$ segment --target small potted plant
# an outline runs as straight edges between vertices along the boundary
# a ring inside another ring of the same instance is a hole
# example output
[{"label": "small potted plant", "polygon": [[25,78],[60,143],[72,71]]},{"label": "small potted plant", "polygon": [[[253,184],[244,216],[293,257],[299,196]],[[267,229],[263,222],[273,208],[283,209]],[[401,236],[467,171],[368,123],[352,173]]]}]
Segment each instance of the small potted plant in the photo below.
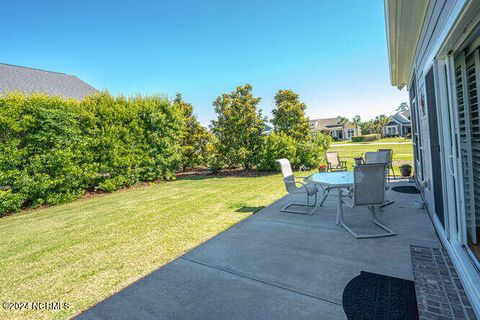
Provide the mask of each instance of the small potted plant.
[{"label": "small potted plant", "polygon": [[327,165],[325,164],[320,164],[318,168],[318,171],[321,172],[326,172],[327,170]]},{"label": "small potted plant", "polygon": [[402,164],[400,167],[400,172],[403,177],[410,177],[412,172],[412,166],[409,164]]}]

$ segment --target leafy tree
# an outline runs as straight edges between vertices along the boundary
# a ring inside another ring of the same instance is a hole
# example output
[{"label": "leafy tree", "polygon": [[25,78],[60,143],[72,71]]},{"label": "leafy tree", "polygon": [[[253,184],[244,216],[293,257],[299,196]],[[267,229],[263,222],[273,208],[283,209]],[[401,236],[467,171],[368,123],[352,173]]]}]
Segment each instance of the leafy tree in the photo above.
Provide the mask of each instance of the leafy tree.
[{"label": "leafy tree", "polygon": [[348,125],[349,120],[347,118],[340,116],[338,118],[338,123],[343,126],[341,127],[344,128],[347,123]]},{"label": "leafy tree", "polygon": [[354,125],[358,133],[358,128],[360,127],[361,123],[361,117],[358,115],[357,115],[353,117],[352,122]]},{"label": "leafy tree", "polygon": [[386,125],[389,121],[389,117],[386,116],[382,114],[376,117],[373,122],[373,126],[374,132],[372,133],[382,134],[384,125]]},{"label": "leafy tree", "polygon": [[233,91],[220,96],[212,103],[218,116],[217,120],[212,120],[212,130],[218,141],[218,151],[229,168],[241,166],[245,168],[252,168],[256,162],[256,158],[262,146],[262,134],[265,120],[262,116],[258,106],[261,98],[254,96],[252,92],[253,88],[250,84],[238,87]]},{"label": "leafy tree", "polygon": [[327,151],[332,140],[331,136],[327,134],[318,133],[313,135],[311,139],[297,143],[297,149],[296,158],[293,164],[297,169],[301,165],[305,165],[310,168],[318,167],[319,164],[325,160],[325,152]]},{"label": "leafy tree", "polygon": [[370,134],[374,133],[375,130],[374,129],[373,120],[369,120],[369,121],[362,122],[360,125],[361,131],[362,131],[362,135]]},{"label": "leafy tree", "polygon": [[202,126],[193,113],[193,109],[192,105],[184,101],[181,94],[177,93],[173,103],[178,108],[179,108],[184,118],[184,125],[181,137],[181,155],[182,159],[181,162],[183,172],[187,168],[191,168],[201,166],[205,166],[207,162],[207,145],[211,138],[211,133],[206,128]]},{"label": "leafy tree", "polygon": [[343,133],[346,125],[348,124],[349,120],[347,118],[340,116],[338,116],[337,119],[338,119],[338,123],[342,126],[342,135],[343,137]]},{"label": "leafy tree", "polygon": [[278,170],[278,164],[275,160],[282,158],[286,158],[293,162],[292,164],[294,165],[296,157],[297,147],[297,143],[292,137],[280,132],[281,133],[277,133],[273,133],[268,135],[264,135],[264,140],[258,161],[257,169],[261,171],[269,171]]},{"label": "leafy tree", "polygon": [[407,103],[405,102],[401,103],[397,108],[396,111],[399,112],[404,112],[409,110],[410,109]]},{"label": "leafy tree", "polygon": [[275,132],[279,133],[283,133],[293,138],[297,141],[304,141],[309,138],[310,134],[309,122],[305,115],[306,105],[299,100],[299,95],[291,90],[286,89],[277,91],[275,97],[275,104],[276,108],[272,111],[273,117],[271,121],[275,128]]},{"label": "leafy tree", "polygon": [[360,126],[361,126],[362,133],[363,135],[370,134],[382,134],[383,129],[384,125],[388,123],[390,120],[390,118],[384,115],[380,115],[378,116],[377,116],[373,119],[368,121],[362,122]]}]

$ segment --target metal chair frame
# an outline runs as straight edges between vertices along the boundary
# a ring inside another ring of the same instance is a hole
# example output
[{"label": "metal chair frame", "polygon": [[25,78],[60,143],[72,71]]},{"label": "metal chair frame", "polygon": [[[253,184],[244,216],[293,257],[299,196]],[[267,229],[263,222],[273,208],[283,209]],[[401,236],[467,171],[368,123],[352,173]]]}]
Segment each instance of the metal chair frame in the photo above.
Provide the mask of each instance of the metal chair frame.
[{"label": "metal chair frame", "polygon": [[[357,166],[354,169],[355,173],[354,178],[354,186],[352,192],[344,197],[342,195],[340,190],[340,196],[342,196],[342,199],[340,207],[340,211],[339,224],[357,239],[377,238],[382,237],[393,236],[397,234],[389,227],[379,221],[376,212],[376,208],[382,205],[385,201],[385,190],[386,178],[385,176],[378,182],[383,184],[382,188],[383,192],[381,200],[367,204],[357,204],[355,195],[358,191],[358,185],[357,178],[358,171],[362,170],[365,166],[376,167],[385,172],[386,168],[386,164],[365,164]],[[370,212],[372,217],[371,220],[373,223],[385,231],[386,232],[374,234],[360,234],[356,232],[346,224],[343,218],[343,204],[344,204],[352,208],[359,207],[367,207]],[[350,203],[343,198],[351,198],[352,200]]]},{"label": "metal chair frame", "polygon": [[[385,173],[387,179],[390,180],[388,167],[391,165],[391,156],[390,149],[380,149],[379,151],[375,152],[366,152],[365,155],[365,163],[368,164],[372,164],[376,163],[385,164],[386,168]],[[379,208],[383,208],[394,203],[394,201],[392,200],[385,200],[385,201]],[[385,186],[386,190],[388,190],[390,186]]]},{"label": "metal chair frame", "polygon": [[[327,167],[327,171],[333,172],[334,171],[346,171],[347,169],[347,162],[345,161],[340,160],[340,158],[338,152],[327,152],[326,155]],[[335,155],[336,157],[336,165],[330,161],[329,160],[329,154],[331,155]]]},{"label": "metal chair frame", "polygon": [[395,170],[394,172],[393,163],[393,149],[379,149],[376,151],[381,152],[388,152],[388,160],[387,173],[389,181],[390,179],[390,174],[389,176],[390,171],[392,172],[394,180],[395,178],[396,180]]},{"label": "metal chair frame", "polygon": [[[292,171],[290,163],[288,159],[279,159],[275,161],[277,161],[280,165],[286,189],[289,194],[305,193],[307,198],[306,204],[304,203],[293,202],[286,205],[280,210],[283,212],[301,214],[312,215],[317,204],[317,198],[318,190],[316,186],[312,184],[308,185],[302,182],[296,181]],[[289,209],[293,205],[298,206],[305,207],[305,210],[299,210]],[[310,199],[313,195],[314,199],[313,205],[310,203]],[[323,205],[324,198],[322,202]]]}]

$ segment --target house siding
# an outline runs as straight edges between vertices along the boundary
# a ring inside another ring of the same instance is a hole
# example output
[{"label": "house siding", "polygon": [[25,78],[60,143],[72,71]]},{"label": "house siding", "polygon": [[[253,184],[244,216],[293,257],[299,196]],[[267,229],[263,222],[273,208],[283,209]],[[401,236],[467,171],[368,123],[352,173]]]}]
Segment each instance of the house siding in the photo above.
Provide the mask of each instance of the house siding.
[{"label": "house siding", "polygon": [[[352,122],[347,123],[342,129],[341,125],[337,124],[337,118],[327,118],[323,119],[314,119],[310,120],[310,131],[313,133],[317,132],[328,131],[331,136],[335,139],[344,140],[348,140],[352,137],[347,134],[349,130],[353,129],[353,136],[357,136],[361,134],[360,127],[356,128]],[[343,138],[339,139],[338,135],[340,131]]]},{"label": "house siding", "polygon": [[[475,267],[462,242],[462,227],[455,224],[466,217],[462,215],[460,192],[457,186],[459,180],[458,175],[463,176],[462,171],[455,169],[456,177],[452,178],[452,165],[457,169],[456,164],[450,164],[450,156],[452,162],[459,161],[455,151],[449,142],[456,133],[455,117],[450,119],[449,110],[456,107],[456,101],[452,93],[445,93],[450,86],[439,74],[446,73],[452,79],[451,71],[447,67],[450,58],[445,55],[449,52],[456,52],[459,42],[467,36],[461,33],[468,29],[464,26],[478,20],[469,17],[475,12],[478,19],[479,11],[465,12],[469,8],[478,8],[479,2],[471,0],[430,0],[428,6],[414,55],[409,82],[409,91],[413,81],[416,87],[416,102],[413,106],[412,130],[416,130],[419,135],[419,142],[420,148],[414,153],[417,160],[421,162],[415,175],[417,185],[421,191],[427,208],[431,215],[439,235],[453,260],[478,316],[480,312],[480,271]],[[438,117],[438,128],[430,127],[435,121],[429,123],[429,119],[432,115],[433,101],[428,101],[425,80],[426,76],[434,67],[434,80],[435,92],[429,97],[437,102],[436,112]],[[439,162],[433,163],[430,138],[433,130],[438,130],[440,143],[439,148],[441,156]],[[443,199],[442,203],[445,207],[444,216],[438,217],[436,209],[439,205],[438,199]],[[441,170],[441,182],[435,187],[433,176]],[[449,227],[449,219],[454,224],[455,228]],[[450,35],[455,35],[454,39],[448,39]],[[463,19],[462,24],[456,24]],[[449,121],[454,122],[451,127]]]},{"label": "house siding", "polygon": [[[431,56],[434,46],[443,30],[454,6],[458,0],[432,0],[429,4],[424,22],[417,45],[417,49],[414,55],[412,73],[413,69],[423,71],[422,66],[426,66],[428,63],[427,59]],[[417,73],[418,78],[423,78],[423,73]]]},{"label": "house siding", "polygon": [[[424,81],[425,73],[429,70],[433,63],[431,59],[434,53],[435,45],[440,39],[439,37],[442,33],[451,14],[452,10],[458,0],[431,0],[429,4],[415,52],[411,74],[416,74],[417,94],[418,100],[423,95],[425,98],[425,85]],[[428,116],[428,102],[424,97],[425,108],[423,112],[419,103],[416,104],[419,124],[419,130],[421,149],[423,153],[424,165],[423,177],[427,187],[422,189],[428,207],[433,209],[434,199],[432,181],[433,174],[432,170],[430,148]],[[411,83],[413,75],[409,82]]]}]

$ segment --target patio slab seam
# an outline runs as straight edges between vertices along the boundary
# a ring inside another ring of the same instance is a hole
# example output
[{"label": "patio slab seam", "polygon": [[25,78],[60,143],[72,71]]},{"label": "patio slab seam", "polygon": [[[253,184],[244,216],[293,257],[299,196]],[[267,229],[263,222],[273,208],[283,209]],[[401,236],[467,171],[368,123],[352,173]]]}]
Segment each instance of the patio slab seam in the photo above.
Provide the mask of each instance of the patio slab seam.
[{"label": "patio slab seam", "polygon": [[[296,223],[288,221],[284,221],[279,219],[274,219],[268,218],[258,217],[254,220],[256,221],[279,224],[289,225],[301,227],[305,227],[313,229],[319,229],[333,231],[339,231],[344,232],[344,229],[336,225],[328,226],[318,224]],[[438,241],[431,240],[429,239],[417,238],[406,236],[402,234],[397,234],[396,236],[397,238],[410,243],[411,241],[417,242],[421,242],[428,246],[439,246]]]},{"label": "patio slab seam", "polygon": [[307,293],[292,289],[282,286],[263,280],[252,277],[232,270],[228,270],[224,268],[218,267],[203,262],[197,261],[189,258],[183,257],[178,258],[184,260],[194,263],[223,272],[227,273],[247,279],[261,283],[270,286],[283,290],[298,294],[319,300],[328,303],[338,306],[342,306],[342,304],[323,298]]}]

